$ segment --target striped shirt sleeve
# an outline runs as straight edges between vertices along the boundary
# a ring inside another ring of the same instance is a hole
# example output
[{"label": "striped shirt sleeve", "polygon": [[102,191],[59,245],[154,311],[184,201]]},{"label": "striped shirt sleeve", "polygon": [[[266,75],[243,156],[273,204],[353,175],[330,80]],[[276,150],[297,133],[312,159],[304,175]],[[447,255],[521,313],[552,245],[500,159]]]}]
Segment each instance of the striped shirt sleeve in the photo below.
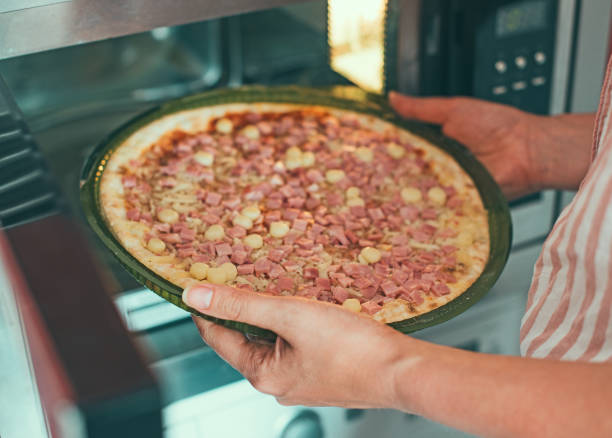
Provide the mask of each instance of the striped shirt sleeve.
[{"label": "striped shirt sleeve", "polygon": [[612,321],[611,317],[612,301],[612,131],[610,120],[610,103],[612,99],[612,82],[609,65],[602,93],[594,137],[593,160],[588,172],[571,204],[564,210],[545,243],[536,265],[527,305],[521,328],[521,352],[525,356],[566,360],[593,361],[612,361]]}]

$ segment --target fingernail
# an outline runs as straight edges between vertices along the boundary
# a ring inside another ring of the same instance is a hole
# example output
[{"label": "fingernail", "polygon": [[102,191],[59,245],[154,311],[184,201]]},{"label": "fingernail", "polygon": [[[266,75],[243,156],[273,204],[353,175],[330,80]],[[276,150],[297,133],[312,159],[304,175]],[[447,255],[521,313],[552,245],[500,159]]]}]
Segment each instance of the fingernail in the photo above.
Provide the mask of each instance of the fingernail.
[{"label": "fingernail", "polygon": [[182,300],[188,305],[196,309],[201,310],[208,309],[210,305],[212,298],[213,294],[213,290],[209,286],[203,285],[196,285],[188,287],[184,290],[182,296]]}]

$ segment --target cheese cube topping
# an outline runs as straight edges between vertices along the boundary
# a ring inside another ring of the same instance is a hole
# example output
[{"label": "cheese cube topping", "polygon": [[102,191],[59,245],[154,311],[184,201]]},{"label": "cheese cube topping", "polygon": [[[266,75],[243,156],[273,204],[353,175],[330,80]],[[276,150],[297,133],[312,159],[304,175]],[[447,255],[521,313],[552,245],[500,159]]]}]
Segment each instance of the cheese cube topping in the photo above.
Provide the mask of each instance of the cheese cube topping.
[{"label": "cheese cube topping", "polygon": [[358,187],[356,187],[352,186],[354,187],[349,187],[346,191],[346,196],[348,199],[355,198],[359,198],[360,196],[360,191]]},{"label": "cheese cube topping", "polygon": [[215,127],[216,131],[222,134],[230,134],[233,130],[233,125],[232,121],[226,118],[221,118],[216,122]]},{"label": "cheese cube topping", "polygon": [[147,246],[147,248],[152,252],[159,255],[160,254],[164,251],[166,247],[165,243],[161,240],[157,238],[152,238],[148,241]]},{"label": "cheese cube topping", "polygon": [[287,149],[285,156],[285,165],[287,169],[291,170],[296,169],[302,166],[302,151],[298,147],[294,146]]},{"label": "cheese cube topping", "polygon": [[191,265],[189,272],[193,278],[197,279],[198,280],[204,280],[207,276],[209,268],[207,264],[199,262],[196,262]]},{"label": "cheese cube topping", "polygon": [[253,222],[251,218],[242,214],[238,214],[238,215],[234,217],[232,221],[234,225],[240,226],[248,230],[248,229],[252,228],[253,224]]},{"label": "cheese cube topping", "polygon": [[315,163],[315,156],[313,152],[309,151],[303,153],[301,159],[301,163],[303,167],[309,167],[314,165]]},{"label": "cheese cube topping", "polygon": [[365,203],[363,199],[359,197],[354,197],[356,198],[349,198],[346,203],[347,206],[350,207],[357,206],[361,206],[361,207],[365,206]]},{"label": "cheese cube topping", "polygon": [[194,160],[199,164],[209,167],[213,164],[214,158],[214,157],[211,153],[203,151],[200,151],[194,154]]},{"label": "cheese cube topping", "polygon": [[217,284],[224,284],[227,280],[227,272],[224,268],[220,267],[212,267],[208,269],[207,275],[207,279],[210,283]]},{"label": "cheese cube topping", "polygon": [[261,212],[258,206],[256,205],[251,205],[253,206],[248,206],[246,207],[241,211],[242,215],[252,220],[255,220],[260,216]]},{"label": "cheese cube topping", "polygon": [[348,298],[341,304],[344,308],[353,312],[358,313],[361,311],[361,305],[358,299],[354,298]]},{"label": "cheese cube topping", "polygon": [[226,263],[221,264],[219,268],[225,271],[226,276],[225,280],[226,282],[235,280],[237,276],[237,269],[235,265],[230,262],[226,262]]},{"label": "cheese cube topping", "polygon": [[447,197],[445,192],[442,188],[438,187],[433,187],[428,190],[428,191],[427,195],[429,200],[438,205],[444,205],[446,202]]},{"label": "cheese cube topping", "polygon": [[289,224],[286,222],[282,221],[278,221],[276,222],[272,222],[269,229],[270,235],[277,238],[281,238],[285,236],[289,231]]},{"label": "cheese cube topping", "polygon": [[330,169],[332,170],[327,170],[325,175],[326,181],[333,184],[338,182],[344,178],[345,177],[345,173],[343,170],[339,169]]},{"label": "cheese cube topping", "polygon": [[172,224],[177,222],[179,218],[179,213],[174,210],[166,208],[167,209],[163,209],[158,212],[157,216],[159,220],[165,223]]},{"label": "cheese cube topping", "polygon": [[259,130],[256,126],[252,125],[248,125],[241,130],[241,134],[245,136],[247,138],[251,140],[256,140],[260,138],[260,134]]},{"label": "cheese cube topping", "polygon": [[355,155],[358,159],[367,163],[371,163],[373,160],[373,150],[367,147],[361,147],[355,148]]},{"label": "cheese cube topping", "polygon": [[263,239],[260,235],[256,234],[250,234],[243,238],[243,243],[253,249],[258,249],[262,247],[263,245]]},{"label": "cheese cube topping", "polygon": [[400,193],[402,200],[406,203],[414,203],[418,202],[422,200],[422,194],[420,190],[416,188],[412,187],[407,187],[402,189]]},{"label": "cheese cube topping", "polygon": [[387,152],[392,158],[397,159],[404,157],[406,150],[401,146],[395,143],[387,143],[386,148]]},{"label": "cheese cube topping", "polygon": [[221,240],[225,235],[224,229],[221,225],[215,224],[216,225],[212,225],[206,230],[205,234],[205,238],[208,240],[214,241]]},{"label": "cheese cube topping", "polygon": [[368,264],[376,263],[376,262],[380,261],[381,257],[381,255],[380,251],[375,248],[371,247],[366,247],[361,250],[360,255],[363,260],[364,261]]}]

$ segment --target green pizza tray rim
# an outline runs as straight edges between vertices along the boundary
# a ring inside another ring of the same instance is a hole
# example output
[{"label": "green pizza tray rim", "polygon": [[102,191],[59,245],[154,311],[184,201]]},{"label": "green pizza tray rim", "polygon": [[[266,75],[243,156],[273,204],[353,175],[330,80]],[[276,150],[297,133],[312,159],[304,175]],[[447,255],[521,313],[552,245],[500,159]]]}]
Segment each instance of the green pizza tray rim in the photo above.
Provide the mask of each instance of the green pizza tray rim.
[{"label": "green pizza tray rim", "polygon": [[271,331],[237,321],[223,320],[202,314],[184,304],[181,299],[182,289],[157,274],[135,258],[122,246],[109,227],[102,212],[99,195],[99,185],[106,163],[116,148],[134,132],[153,121],[172,113],[203,107],[235,103],[256,103],[260,102],[304,105],[325,106],[372,115],[423,138],[451,155],[470,176],[476,185],[488,215],[490,244],[488,261],[482,273],[468,289],[455,299],[425,314],[388,324],[401,332],[409,333],[447,321],[465,311],[485,295],[493,286],[503,269],[509,255],[512,238],[512,224],[507,202],[500,188],[486,169],[465,146],[442,134],[438,127],[398,117],[381,96],[370,94],[354,87],[339,86],[316,88],[293,86],[266,87],[261,86],[250,86],[231,89],[218,89],[169,101],[132,118],[105,137],[94,149],[85,161],[81,174],[80,198],[85,215],[92,229],[125,268],[142,284],[170,302],[194,314],[242,332],[253,338],[270,341],[276,337]]}]

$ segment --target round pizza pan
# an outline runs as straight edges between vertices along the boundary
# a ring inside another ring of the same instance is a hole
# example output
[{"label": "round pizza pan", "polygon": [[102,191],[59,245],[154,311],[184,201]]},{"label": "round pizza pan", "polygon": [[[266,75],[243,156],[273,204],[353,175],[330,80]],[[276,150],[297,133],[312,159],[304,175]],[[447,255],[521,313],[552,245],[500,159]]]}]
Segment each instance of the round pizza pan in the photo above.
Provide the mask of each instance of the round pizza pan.
[{"label": "round pizza pan", "polygon": [[267,330],[240,322],[219,319],[198,313],[184,304],[181,298],[182,288],[162,278],[131,255],[120,243],[106,222],[100,201],[99,191],[101,178],[110,157],[119,145],[132,134],[149,123],[169,114],[185,110],[231,103],[265,102],[328,106],[372,115],[405,129],[423,138],[450,154],[470,176],[478,189],[488,216],[490,242],[488,260],[481,275],[466,291],[453,300],[425,314],[388,324],[401,332],[409,333],[444,322],[463,312],[485,295],[492,287],[504,268],[509,254],[512,236],[512,226],[507,202],[499,187],[485,168],[467,148],[442,134],[437,127],[412,120],[405,120],[396,115],[381,96],[369,94],[357,88],[341,86],[320,88],[309,88],[294,86],[270,87],[251,86],[232,89],[220,89],[169,101],[134,118],[107,136],[93,151],[86,161],[82,170],[80,195],[83,209],[90,225],[105,245],[128,271],[143,285],[170,302],[188,311],[256,338],[273,341],[275,334]]}]

